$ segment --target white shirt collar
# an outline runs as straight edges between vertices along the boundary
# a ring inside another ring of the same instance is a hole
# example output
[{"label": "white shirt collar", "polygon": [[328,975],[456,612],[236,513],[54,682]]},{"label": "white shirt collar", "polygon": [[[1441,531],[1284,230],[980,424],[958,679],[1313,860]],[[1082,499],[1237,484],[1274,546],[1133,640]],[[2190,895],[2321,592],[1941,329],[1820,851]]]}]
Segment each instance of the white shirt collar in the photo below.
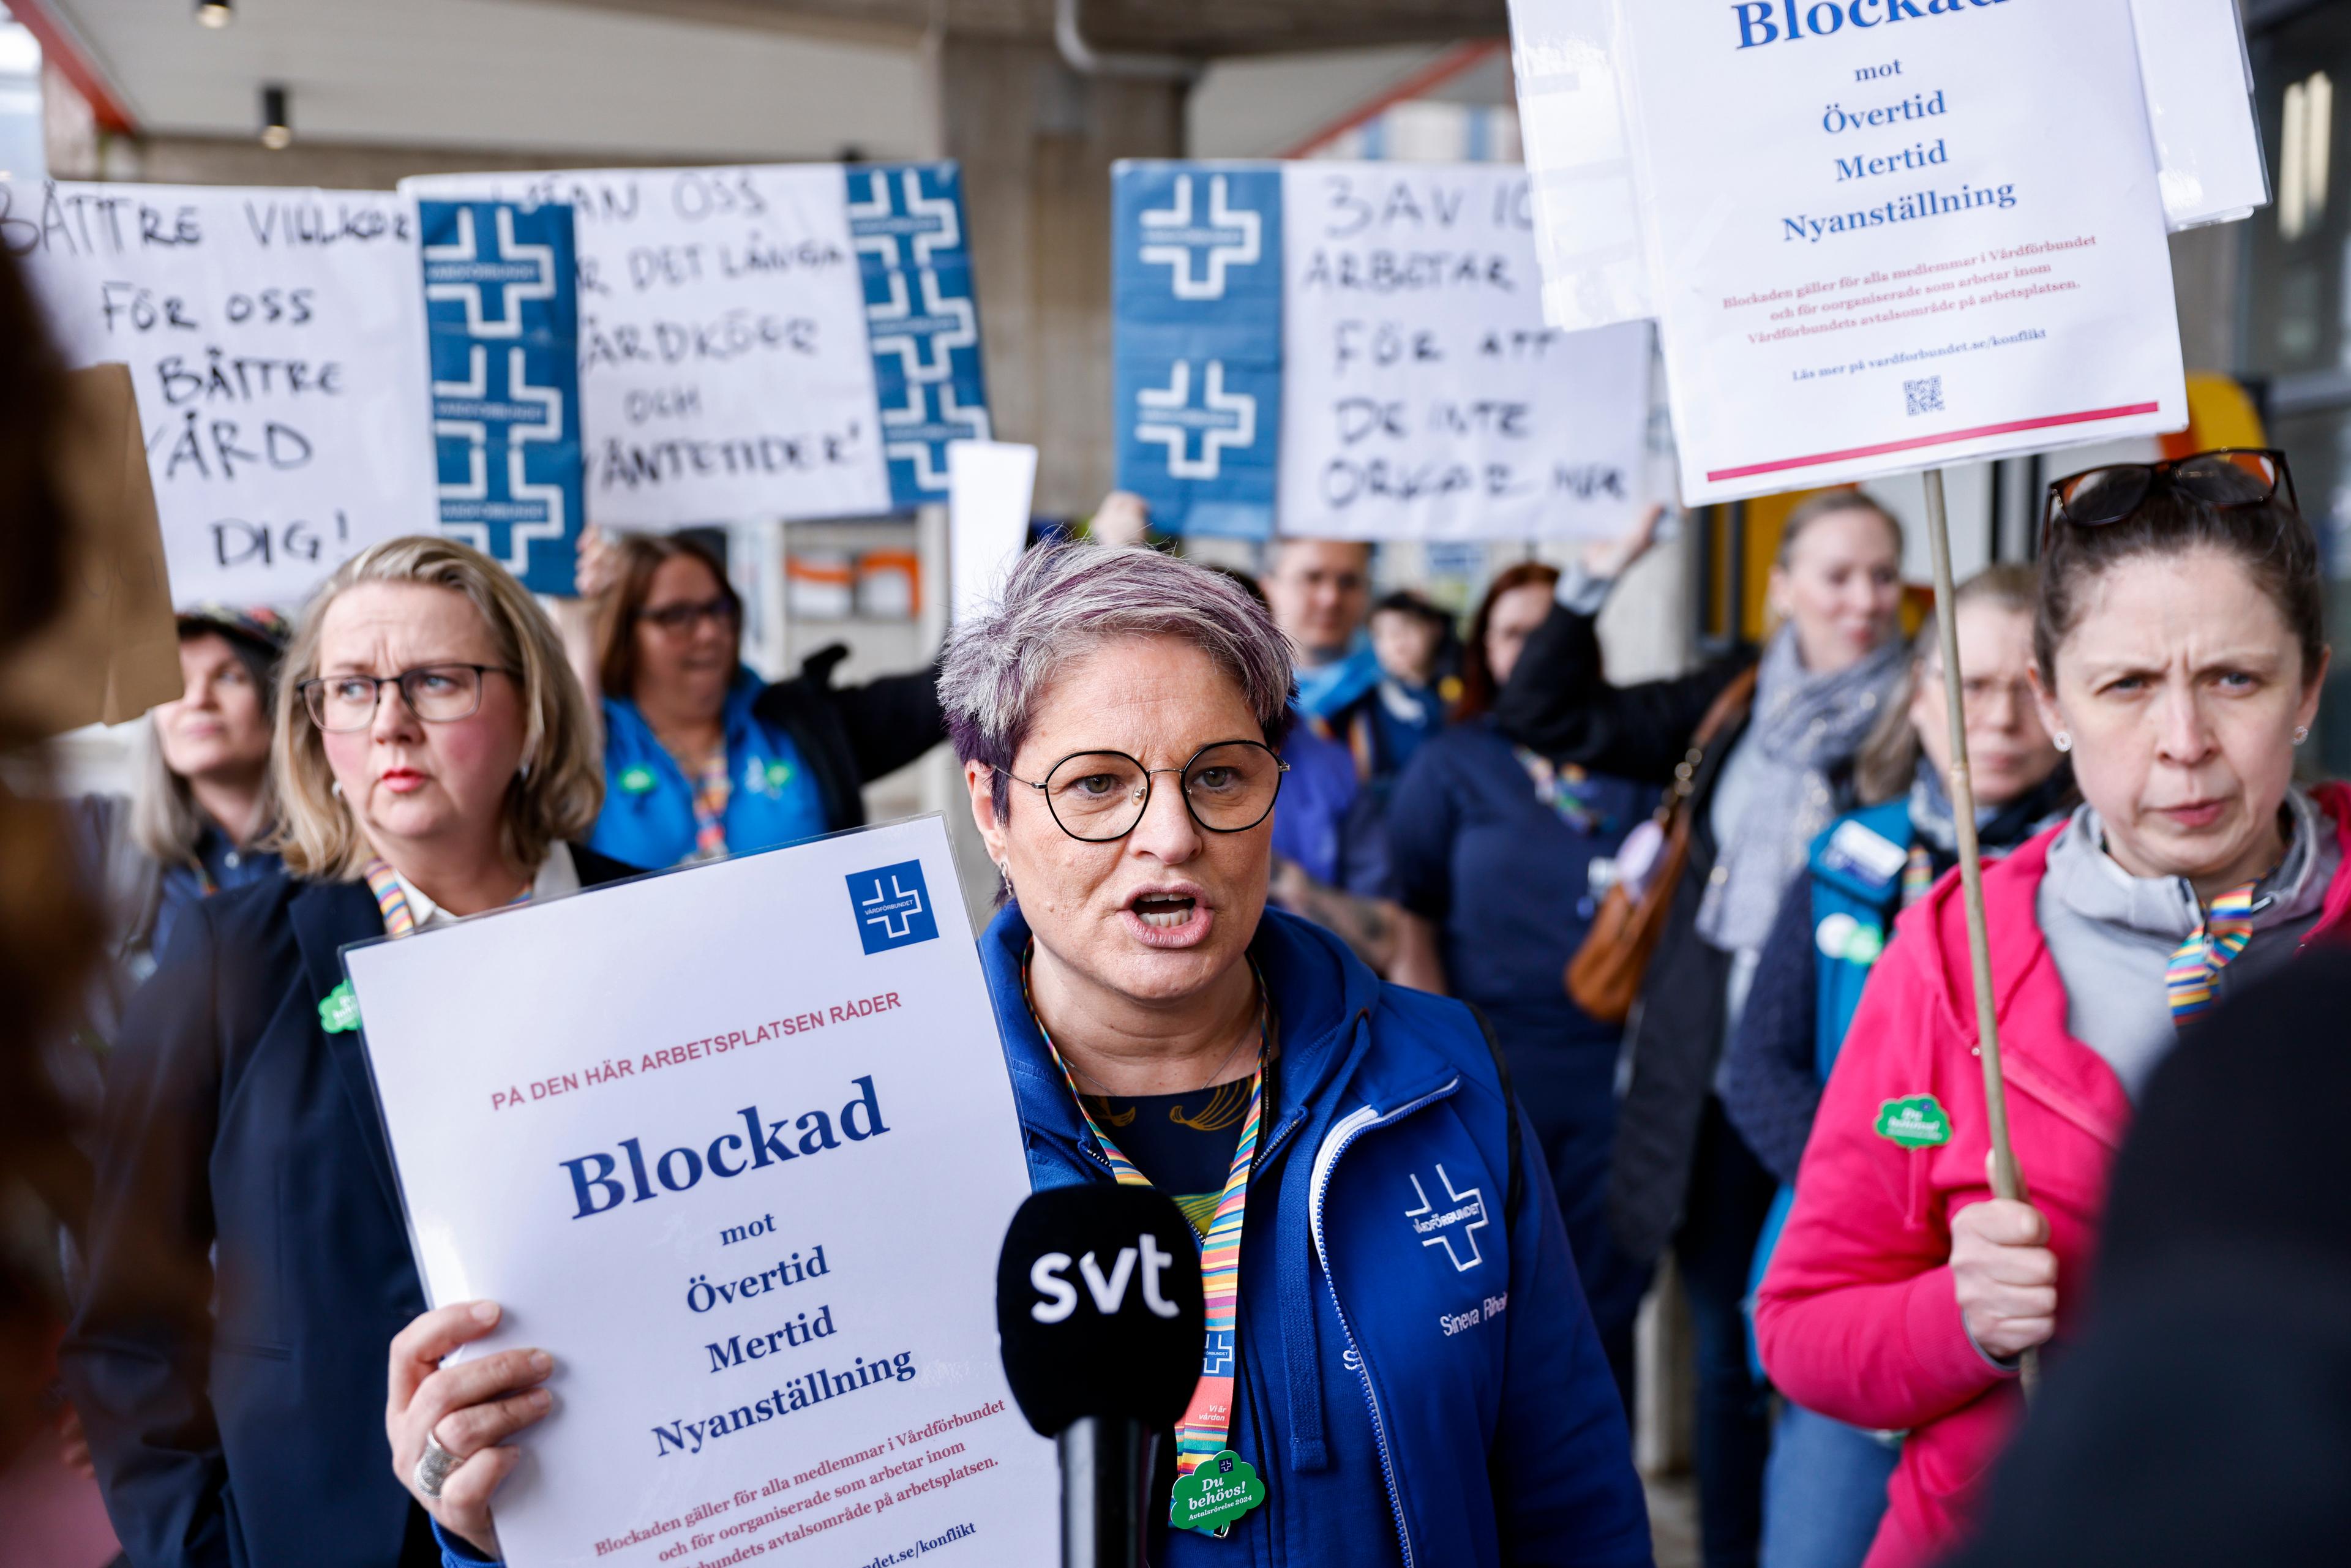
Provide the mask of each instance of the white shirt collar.
[{"label": "white shirt collar", "polygon": [[[535,904],[580,891],[582,884],[568,844],[557,841],[539,868],[530,889],[529,902]],[[418,931],[455,923],[460,917],[444,910],[403,877],[397,878]]]}]

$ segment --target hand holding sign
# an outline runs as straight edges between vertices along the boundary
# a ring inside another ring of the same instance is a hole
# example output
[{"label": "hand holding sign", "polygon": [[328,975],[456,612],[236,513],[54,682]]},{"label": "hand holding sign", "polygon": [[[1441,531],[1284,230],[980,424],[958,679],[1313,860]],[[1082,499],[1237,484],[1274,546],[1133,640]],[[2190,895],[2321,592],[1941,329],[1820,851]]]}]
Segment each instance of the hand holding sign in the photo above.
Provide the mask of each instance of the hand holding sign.
[{"label": "hand holding sign", "polygon": [[[521,1459],[521,1450],[507,1441],[540,1420],[552,1407],[552,1396],[540,1385],[552,1370],[552,1359],[545,1352],[523,1346],[463,1361],[448,1362],[450,1355],[494,1331],[502,1313],[495,1302],[472,1301],[429,1311],[412,1322],[391,1343],[385,1428],[396,1473],[418,1501],[444,1528],[495,1557],[500,1552],[491,1515],[492,1495]],[[418,1472],[430,1441],[458,1461],[428,1487]]]},{"label": "hand holding sign", "polygon": [[2057,1296],[2057,1260],[2049,1246],[2048,1220],[2025,1202],[1996,1198],[1960,1208],[1951,1218],[1953,1288],[1969,1335],[1984,1353],[2003,1360],[2011,1359],[2047,1342],[2054,1333]]}]

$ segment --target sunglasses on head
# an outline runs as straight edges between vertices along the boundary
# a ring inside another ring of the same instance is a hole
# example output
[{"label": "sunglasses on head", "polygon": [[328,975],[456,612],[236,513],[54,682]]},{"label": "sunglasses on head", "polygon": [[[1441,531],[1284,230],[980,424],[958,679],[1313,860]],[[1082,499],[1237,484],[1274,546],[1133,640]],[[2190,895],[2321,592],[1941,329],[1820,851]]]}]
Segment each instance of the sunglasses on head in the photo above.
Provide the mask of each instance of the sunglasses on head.
[{"label": "sunglasses on head", "polygon": [[2051,534],[2060,522],[2081,528],[2095,528],[2124,521],[2133,516],[2159,486],[2224,510],[2265,505],[2283,489],[2289,506],[2300,510],[2284,453],[2274,449],[2226,448],[2153,464],[2107,465],[2055,479],[2048,487],[2042,539],[2044,551]]}]

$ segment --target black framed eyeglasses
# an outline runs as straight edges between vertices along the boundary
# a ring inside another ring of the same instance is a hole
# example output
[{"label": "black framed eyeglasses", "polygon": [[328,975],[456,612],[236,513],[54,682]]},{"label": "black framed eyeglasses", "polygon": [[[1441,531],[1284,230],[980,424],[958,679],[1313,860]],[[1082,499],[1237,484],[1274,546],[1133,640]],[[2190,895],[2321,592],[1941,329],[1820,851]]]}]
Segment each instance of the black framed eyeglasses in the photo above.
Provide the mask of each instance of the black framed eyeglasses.
[{"label": "black framed eyeglasses", "polygon": [[1023,780],[1006,768],[1007,777],[1040,793],[1058,825],[1071,838],[1089,842],[1111,842],[1133,832],[1147,810],[1155,774],[1178,774],[1186,807],[1198,827],[1210,832],[1235,833],[1257,827],[1271,812],[1287,765],[1263,743],[1238,740],[1203,746],[1182,768],[1152,769],[1127,754],[1105,749],[1073,753],[1054,765],[1042,781]]},{"label": "black framed eyeglasses", "polygon": [[348,674],[308,679],[297,686],[314,725],[328,733],[348,733],[366,729],[372,724],[384,686],[397,686],[411,711],[423,722],[445,723],[467,718],[479,710],[485,676],[492,672],[516,677],[517,673],[505,667],[465,664],[437,664],[413,668],[391,677]]},{"label": "black framed eyeglasses", "polygon": [[687,635],[703,622],[708,621],[724,629],[733,626],[737,621],[739,613],[736,601],[728,596],[721,595],[707,601],[677,602],[640,610],[638,618],[653,624],[669,636]]},{"label": "black framed eyeglasses", "polygon": [[2129,519],[2158,487],[2165,487],[2222,510],[2265,505],[2283,489],[2290,507],[2300,510],[2284,452],[2273,449],[2224,448],[2158,463],[2110,465],[2088,469],[2053,481],[2048,487],[2042,539],[2043,550],[2058,522],[2086,528],[2105,526]]}]

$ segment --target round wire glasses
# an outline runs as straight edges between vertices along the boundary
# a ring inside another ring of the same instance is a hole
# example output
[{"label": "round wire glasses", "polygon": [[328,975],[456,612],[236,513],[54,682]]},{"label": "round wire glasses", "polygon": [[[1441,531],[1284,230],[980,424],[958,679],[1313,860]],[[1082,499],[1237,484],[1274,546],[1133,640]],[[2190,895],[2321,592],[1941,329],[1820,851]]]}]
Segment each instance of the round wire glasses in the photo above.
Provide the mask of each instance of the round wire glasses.
[{"label": "round wire glasses", "polygon": [[1040,793],[1058,825],[1071,838],[1087,842],[1108,842],[1125,837],[1138,826],[1148,807],[1155,774],[1178,774],[1185,805],[1197,826],[1209,832],[1236,833],[1256,827],[1271,812],[1287,765],[1262,743],[1237,739],[1202,747],[1182,768],[1149,769],[1133,757],[1113,750],[1081,751],[1063,758],[1040,782],[1024,779],[1006,769],[1008,778]]}]

